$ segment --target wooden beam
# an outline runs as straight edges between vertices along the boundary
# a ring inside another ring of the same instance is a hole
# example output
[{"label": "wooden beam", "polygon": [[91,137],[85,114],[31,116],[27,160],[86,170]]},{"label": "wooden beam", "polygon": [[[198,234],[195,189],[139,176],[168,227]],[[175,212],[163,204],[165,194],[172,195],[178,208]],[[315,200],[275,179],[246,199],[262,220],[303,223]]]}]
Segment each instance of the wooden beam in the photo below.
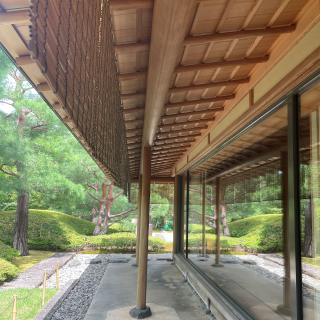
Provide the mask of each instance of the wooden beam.
[{"label": "wooden beam", "polygon": [[154,6],[152,25],[151,43],[150,47],[146,97],[145,110],[145,118],[142,143],[143,147],[152,146],[153,142],[161,116],[172,77],[185,35],[189,26],[189,22],[196,12],[196,1],[184,0],[162,0],[160,1],[155,1]]},{"label": "wooden beam", "polygon": [[0,25],[8,25],[24,23],[25,24],[30,24],[29,10],[15,10],[17,11],[0,12]]},{"label": "wooden beam", "polygon": [[51,91],[52,90],[48,83],[41,83],[37,85],[37,90],[38,92],[42,92]]},{"label": "wooden beam", "polygon": [[[164,105],[164,108],[170,108],[181,107],[185,106],[202,104],[209,103],[224,101],[231,100],[235,98],[235,94],[231,94],[233,95],[221,96],[210,98],[194,100],[190,100],[173,103],[169,103]],[[214,111],[214,107],[210,110]],[[220,108],[222,107],[217,107]]]},{"label": "wooden beam", "polygon": [[163,134],[171,135],[172,134],[177,134],[181,133],[197,131],[207,129],[208,127],[209,126],[206,126],[202,127],[196,127],[188,129],[175,130],[165,131],[158,131],[156,135]]},{"label": "wooden beam", "polygon": [[201,110],[199,111],[187,112],[175,114],[166,115],[161,117],[162,120],[175,118],[180,117],[189,116],[187,117],[193,116],[207,114],[212,114],[212,113],[224,111],[224,107],[218,107],[220,108]]},{"label": "wooden beam", "polygon": [[[174,178],[170,177],[151,177],[151,183],[162,184],[173,184],[174,182]],[[134,183],[138,183],[139,182],[139,178],[135,178],[130,182]]]},{"label": "wooden beam", "polygon": [[126,144],[129,146],[127,147],[132,146],[136,146],[141,145],[141,142],[137,142],[139,143],[130,143]]},{"label": "wooden beam", "polygon": [[36,63],[36,61],[31,59],[31,56],[29,55],[23,55],[25,56],[20,56],[15,59],[16,61],[16,65],[19,67],[26,65],[28,65]]},{"label": "wooden beam", "polygon": [[141,212],[141,207],[142,189],[142,175],[139,175],[139,185],[138,202],[138,213],[137,230],[136,248],[136,262],[138,265],[139,261],[139,250],[140,234],[140,230]]},{"label": "wooden beam", "polygon": [[285,34],[294,32],[296,28],[294,24],[290,26],[278,27],[259,29],[248,30],[244,30],[232,32],[225,32],[199,36],[186,37],[182,45],[192,45],[213,42],[229,40],[235,40],[248,38],[252,38],[262,36],[274,35]]},{"label": "wooden beam", "polygon": [[146,93],[144,92],[134,92],[136,93],[122,94],[121,94],[120,98],[122,99],[120,100],[125,100],[132,99],[136,98],[145,97]]},{"label": "wooden beam", "polygon": [[[156,145],[155,143],[162,143],[162,141],[164,145],[168,143],[176,142],[177,143],[190,142],[194,142],[195,140],[196,139],[186,140],[184,139],[188,139],[186,138],[173,138],[171,139],[166,139],[154,140],[154,144],[153,143],[154,147]],[[177,140],[181,140],[179,139],[183,139],[185,140],[183,141],[175,141]]]},{"label": "wooden beam", "polygon": [[[170,135],[174,134],[170,132],[168,133],[157,133],[156,136],[158,139],[162,137],[162,138],[164,137],[168,139],[171,138],[175,138],[173,137],[167,136]],[[189,134],[181,136],[177,136],[176,138],[185,137],[200,136],[201,136],[201,133],[189,133]],[[186,132],[181,132],[184,133]]]},{"label": "wooden beam", "polygon": [[130,114],[140,112],[144,112],[145,108],[144,110],[144,107],[138,107],[140,108],[135,108],[123,109],[123,114]]},{"label": "wooden beam", "polygon": [[173,231],[173,257],[178,251],[178,246],[177,248],[178,238],[178,222],[179,218],[178,211],[179,213],[178,203],[178,197],[179,193],[178,186],[178,176],[177,174],[174,178],[174,212]]},{"label": "wooden beam", "polygon": [[206,123],[211,122],[215,120],[214,116],[213,118],[203,119],[196,120],[190,121],[182,122],[167,124],[163,124],[158,126],[159,129],[164,128],[169,128],[173,127],[182,126],[193,124]]},{"label": "wooden beam", "polygon": [[109,2],[110,12],[120,11],[134,9],[149,8],[153,8],[154,4],[154,1],[152,0],[110,0]]},{"label": "wooden beam", "polygon": [[213,69],[221,67],[240,66],[245,65],[256,64],[266,62],[269,60],[269,56],[263,56],[265,57],[249,58],[234,60],[227,60],[208,63],[199,64],[195,65],[182,66],[176,67],[174,73],[180,73],[196,71],[203,70]]},{"label": "wooden beam", "polygon": [[150,49],[150,43],[148,42],[135,42],[137,43],[122,44],[114,45],[115,53],[118,54],[130,52],[134,52],[147,51]]},{"label": "wooden beam", "polygon": [[186,147],[184,146],[182,147],[177,147],[163,148],[163,147],[159,149],[153,149],[153,154],[159,153],[161,154],[166,153],[170,151],[175,151],[175,152],[179,151],[183,152],[187,151]]},{"label": "wooden beam", "polygon": [[126,129],[126,133],[130,133],[139,132],[143,131],[143,128],[136,128],[134,129]]},{"label": "wooden beam", "polygon": [[144,119],[143,118],[141,119],[137,119],[124,121],[125,125],[135,124],[144,123]]},{"label": "wooden beam", "polygon": [[133,72],[135,73],[119,74],[118,76],[118,80],[121,81],[134,80],[138,79],[142,79],[147,78],[148,73],[146,72]]},{"label": "wooden beam", "polygon": [[202,84],[187,86],[178,87],[170,88],[168,92],[169,94],[174,93],[190,91],[199,90],[203,90],[218,87],[233,85],[237,85],[247,83],[250,81],[250,77],[242,79],[236,80],[221,81],[213,82]]},{"label": "wooden beam", "polygon": [[56,111],[61,110],[63,109],[61,104],[57,102],[57,103],[52,104],[52,109]]}]

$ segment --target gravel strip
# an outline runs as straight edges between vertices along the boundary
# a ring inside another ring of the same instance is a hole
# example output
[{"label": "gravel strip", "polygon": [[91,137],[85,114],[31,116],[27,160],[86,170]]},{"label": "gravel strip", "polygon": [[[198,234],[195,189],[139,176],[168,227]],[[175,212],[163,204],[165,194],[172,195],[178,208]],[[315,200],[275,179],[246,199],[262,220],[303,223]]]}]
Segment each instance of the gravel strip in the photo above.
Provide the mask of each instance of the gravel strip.
[{"label": "gravel strip", "polygon": [[[93,255],[79,254],[67,265],[61,271],[61,283],[67,283],[64,278],[72,279],[69,277],[79,278],[77,285],[73,288],[57,310],[53,315],[51,319],[54,320],[79,320],[84,319],[85,316],[101,280],[107,268],[110,255],[106,254]],[[86,264],[85,261],[93,258],[97,258],[101,259],[101,264]],[[79,261],[79,265],[72,267],[73,263]]]},{"label": "gravel strip", "polygon": [[47,278],[51,277],[55,273],[56,269],[56,262],[59,262],[59,266],[60,268],[66,264],[70,260],[75,256],[75,253],[57,253],[52,256],[46,259],[25,271],[19,274],[20,275],[10,282],[5,282],[0,288],[0,290],[4,290],[20,288],[34,288],[38,287],[42,285],[44,272],[45,268],[47,271]]}]

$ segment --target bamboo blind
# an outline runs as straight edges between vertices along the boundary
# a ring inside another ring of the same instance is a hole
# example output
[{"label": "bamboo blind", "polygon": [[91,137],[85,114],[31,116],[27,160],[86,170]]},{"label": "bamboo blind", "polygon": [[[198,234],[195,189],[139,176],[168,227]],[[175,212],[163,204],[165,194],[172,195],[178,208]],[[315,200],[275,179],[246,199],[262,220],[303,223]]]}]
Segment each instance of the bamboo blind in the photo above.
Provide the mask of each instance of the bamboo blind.
[{"label": "bamboo blind", "polygon": [[31,38],[29,45],[31,56],[37,63],[51,88],[78,132],[85,140],[92,151],[93,158],[99,162],[107,169],[114,180],[115,185],[127,191],[130,181],[129,166],[125,130],[120,97],[120,92],[113,41],[112,25],[108,0],[31,0],[30,17],[32,25],[30,26]]}]

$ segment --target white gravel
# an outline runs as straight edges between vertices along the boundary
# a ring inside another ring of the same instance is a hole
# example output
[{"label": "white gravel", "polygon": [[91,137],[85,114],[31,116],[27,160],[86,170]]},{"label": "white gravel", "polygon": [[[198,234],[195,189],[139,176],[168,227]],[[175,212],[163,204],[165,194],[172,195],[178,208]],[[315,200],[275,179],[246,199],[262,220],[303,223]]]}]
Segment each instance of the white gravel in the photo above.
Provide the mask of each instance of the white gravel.
[{"label": "white gravel", "polygon": [[[87,269],[89,265],[84,262],[87,260],[96,258],[99,255],[95,254],[77,254],[77,255],[61,268],[59,270],[59,284],[61,289],[69,280],[72,280],[79,279],[86,269]],[[56,288],[56,273],[54,273],[46,282],[46,288]],[[42,286],[39,287],[42,288]]]}]

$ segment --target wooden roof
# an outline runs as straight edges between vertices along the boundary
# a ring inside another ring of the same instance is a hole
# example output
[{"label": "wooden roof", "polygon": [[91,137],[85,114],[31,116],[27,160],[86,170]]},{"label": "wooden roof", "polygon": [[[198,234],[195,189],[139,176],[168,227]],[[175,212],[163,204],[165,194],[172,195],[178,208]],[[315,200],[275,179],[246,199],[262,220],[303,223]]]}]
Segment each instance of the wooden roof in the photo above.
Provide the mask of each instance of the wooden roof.
[{"label": "wooden roof", "polygon": [[[232,100],[241,86],[245,86],[258,65],[267,61],[278,41],[295,30],[294,21],[308,0],[212,0],[194,1],[179,21],[178,12],[168,11],[169,6],[176,6],[193,1],[182,0],[162,0],[155,3],[151,0],[110,0],[115,47],[128,145],[131,178],[136,179],[139,174],[143,136],[151,133],[145,129],[150,125],[154,127],[155,135],[151,134],[152,148],[152,177],[165,177],[170,176],[172,168],[208,127]],[[56,99],[41,73],[28,58],[29,26],[27,12],[29,0],[0,0],[0,41],[48,101],[55,108]],[[156,51],[163,48],[167,55],[175,60],[174,69],[158,68]],[[169,40],[171,29],[175,31],[179,23],[184,25],[182,40],[177,50],[174,46],[173,34]],[[158,113],[149,113],[152,93],[160,95],[154,98],[158,101],[164,101]],[[167,89],[156,92],[152,85],[161,87],[161,77],[165,72],[169,73],[169,82],[164,84]],[[72,123],[69,123],[63,110],[57,107],[56,111],[72,130]],[[159,75],[159,79],[155,78],[155,70]],[[78,139],[88,149],[83,140]],[[158,41],[161,47],[156,47]],[[145,123],[145,110],[147,118]],[[153,56],[149,57],[152,50]]]}]

